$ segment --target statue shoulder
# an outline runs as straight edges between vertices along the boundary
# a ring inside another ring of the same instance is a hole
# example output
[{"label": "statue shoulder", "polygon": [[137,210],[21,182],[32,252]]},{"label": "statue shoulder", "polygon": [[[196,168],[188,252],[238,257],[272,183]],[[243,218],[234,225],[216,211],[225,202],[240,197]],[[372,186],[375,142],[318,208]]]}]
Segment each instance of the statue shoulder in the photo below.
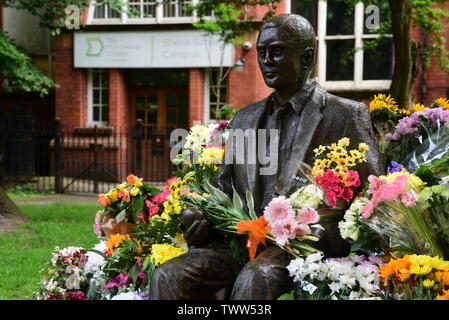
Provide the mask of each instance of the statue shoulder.
[{"label": "statue shoulder", "polygon": [[348,116],[358,117],[362,115],[369,115],[369,108],[362,102],[356,101],[331,94],[327,92],[326,95],[326,107],[332,109],[332,112],[344,113]]},{"label": "statue shoulder", "polygon": [[248,121],[248,119],[252,119],[253,117],[257,117],[258,113],[263,111],[267,103],[271,96],[271,95],[261,100],[246,106],[239,109],[235,115],[232,120],[232,126],[233,128],[237,128],[245,125]]}]

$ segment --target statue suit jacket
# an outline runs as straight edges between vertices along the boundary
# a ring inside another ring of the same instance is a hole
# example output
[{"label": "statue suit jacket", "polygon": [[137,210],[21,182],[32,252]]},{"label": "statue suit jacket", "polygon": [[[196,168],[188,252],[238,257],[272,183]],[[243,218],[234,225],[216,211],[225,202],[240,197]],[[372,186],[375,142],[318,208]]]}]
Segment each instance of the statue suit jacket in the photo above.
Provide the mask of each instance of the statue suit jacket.
[{"label": "statue suit jacket", "polygon": [[[298,164],[303,161],[313,166],[314,158],[313,150],[320,145],[328,145],[337,141],[343,137],[350,137],[350,148],[357,148],[359,143],[365,142],[370,148],[367,154],[367,162],[362,164],[359,170],[363,185],[370,174],[381,175],[383,171],[376,140],[372,127],[368,108],[362,103],[335,96],[329,93],[315,82],[308,85],[313,86],[311,93],[303,106],[302,112],[298,119],[297,125],[285,130],[295,130],[294,139],[291,143],[291,156],[278,166],[278,177],[276,183],[276,194],[289,196],[299,188],[309,183],[303,179],[298,180],[293,178],[298,172]],[[236,164],[235,158],[237,142],[230,146],[227,142],[226,152],[233,148],[234,164],[221,164],[217,178],[217,184],[227,194],[232,195],[232,183],[242,199],[246,199],[246,190],[250,190],[253,194],[256,211],[259,215],[263,213],[263,207],[272,199],[264,199],[260,187],[259,164],[247,164],[248,155],[245,151],[245,164]],[[239,110],[232,121],[232,129],[257,129],[261,127],[261,122],[271,100],[271,95],[264,99]]]}]

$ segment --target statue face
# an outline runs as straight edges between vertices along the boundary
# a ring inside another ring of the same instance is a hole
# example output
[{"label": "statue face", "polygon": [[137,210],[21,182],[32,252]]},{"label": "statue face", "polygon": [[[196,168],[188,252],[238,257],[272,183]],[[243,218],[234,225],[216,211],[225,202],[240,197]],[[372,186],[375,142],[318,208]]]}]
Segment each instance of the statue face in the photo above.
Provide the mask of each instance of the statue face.
[{"label": "statue face", "polygon": [[305,72],[301,62],[300,52],[298,44],[294,42],[288,32],[278,28],[268,28],[262,30],[259,35],[257,43],[258,62],[265,81],[266,85],[275,89],[286,88],[295,85],[298,79],[304,79]]}]

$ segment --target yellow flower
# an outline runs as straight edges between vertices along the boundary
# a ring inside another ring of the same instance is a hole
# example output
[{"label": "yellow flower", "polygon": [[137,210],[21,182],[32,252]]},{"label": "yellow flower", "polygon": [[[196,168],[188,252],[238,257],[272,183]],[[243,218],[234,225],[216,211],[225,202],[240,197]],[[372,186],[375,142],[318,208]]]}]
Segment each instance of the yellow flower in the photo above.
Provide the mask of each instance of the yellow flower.
[{"label": "yellow flower", "polygon": [[350,142],[350,139],[346,137],[343,138],[338,141],[338,145],[343,146],[349,146]]},{"label": "yellow flower", "polygon": [[432,286],[436,283],[435,282],[434,280],[427,279],[423,281],[423,285],[425,288],[429,288],[434,287]]},{"label": "yellow flower", "polygon": [[415,104],[413,104],[411,108],[410,107],[411,111],[412,112],[421,111],[426,109],[427,108],[423,105],[419,103]]},{"label": "yellow flower", "polygon": [[419,177],[413,174],[408,173],[404,167],[401,171],[392,173],[385,176],[387,178],[388,182],[391,182],[396,179],[397,176],[402,175],[407,175],[408,178],[407,183],[407,188],[408,190],[412,189],[416,191],[420,191],[425,187],[426,183],[426,182],[422,181]]},{"label": "yellow flower", "polygon": [[449,109],[449,100],[445,98],[439,98],[435,100],[434,103],[435,104],[444,109]]},{"label": "yellow flower", "polygon": [[321,155],[324,151],[325,153],[326,148],[324,146],[320,145],[319,147],[313,150],[316,155]]},{"label": "yellow flower", "polygon": [[118,191],[116,189],[112,189],[106,194],[109,199],[113,202],[117,201],[118,199]]},{"label": "yellow flower", "polygon": [[181,248],[177,248],[169,244],[154,244],[151,249],[152,255],[151,253],[151,258],[156,267],[157,266],[183,254],[187,252],[187,251]]},{"label": "yellow flower", "polygon": [[161,220],[162,218],[167,224],[172,219],[169,212],[165,211],[164,211],[161,216]]},{"label": "yellow flower", "polygon": [[122,189],[126,187],[127,186],[127,182],[123,182],[123,183],[117,186],[117,189],[121,190]]},{"label": "yellow flower", "polygon": [[396,104],[395,100],[390,95],[386,96],[385,94],[377,94],[379,95],[375,95],[373,99],[370,103],[370,112],[372,112],[376,110],[388,109],[395,112],[398,110],[397,102]]},{"label": "yellow flower", "polygon": [[211,166],[216,165],[221,163],[224,153],[224,149],[219,148],[215,147],[207,147],[209,148],[205,148],[199,159],[200,164],[203,165],[209,165]]},{"label": "yellow flower", "polygon": [[140,189],[137,187],[133,187],[131,191],[130,192],[131,196],[135,196],[139,193]]},{"label": "yellow flower", "polygon": [[136,181],[134,184],[135,187],[142,187],[143,185],[142,181]]},{"label": "yellow flower", "polygon": [[364,143],[360,143],[358,147],[361,152],[365,152],[369,150],[369,146],[368,145]]},{"label": "yellow flower", "polygon": [[182,206],[175,206],[174,209],[174,213],[177,214],[181,214],[183,210]]}]

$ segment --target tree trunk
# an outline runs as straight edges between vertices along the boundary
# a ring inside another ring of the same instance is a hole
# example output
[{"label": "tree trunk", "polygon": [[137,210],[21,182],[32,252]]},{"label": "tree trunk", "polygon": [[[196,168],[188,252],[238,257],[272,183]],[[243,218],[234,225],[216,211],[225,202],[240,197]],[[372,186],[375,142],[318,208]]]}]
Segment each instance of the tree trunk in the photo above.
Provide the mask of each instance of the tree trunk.
[{"label": "tree trunk", "polygon": [[16,228],[18,224],[23,223],[28,221],[28,218],[16,205],[8,196],[2,187],[0,185],[0,233],[7,232],[11,231]]},{"label": "tree trunk", "polygon": [[415,84],[417,73],[416,63],[418,54],[417,45],[411,38],[411,5],[410,0],[389,0],[391,11],[392,30],[393,34],[395,51],[394,56],[394,72],[392,82],[390,88],[390,93],[396,100],[401,107],[407,107],[411,106],[412,96],[412,92]]}]

